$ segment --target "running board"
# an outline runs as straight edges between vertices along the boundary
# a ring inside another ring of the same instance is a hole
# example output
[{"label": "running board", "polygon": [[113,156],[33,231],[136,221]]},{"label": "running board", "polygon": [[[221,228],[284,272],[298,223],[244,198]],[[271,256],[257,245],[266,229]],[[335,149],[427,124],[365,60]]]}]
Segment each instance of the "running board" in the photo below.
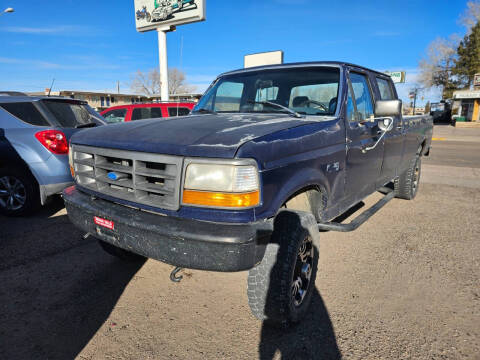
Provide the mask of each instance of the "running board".
[{"label": "running board", "polygon": [[337,222],[332,222],[318,223],[319,230],[335,231],[342,232],[348,232],[353,231],[356,229],[372,216],[392,199],[394,198],[395,194],[393,190],[389,188],[384,187],[378,190],[387,194],[376,203],[371,207],[366,210],[349,223],[345,224]]}]

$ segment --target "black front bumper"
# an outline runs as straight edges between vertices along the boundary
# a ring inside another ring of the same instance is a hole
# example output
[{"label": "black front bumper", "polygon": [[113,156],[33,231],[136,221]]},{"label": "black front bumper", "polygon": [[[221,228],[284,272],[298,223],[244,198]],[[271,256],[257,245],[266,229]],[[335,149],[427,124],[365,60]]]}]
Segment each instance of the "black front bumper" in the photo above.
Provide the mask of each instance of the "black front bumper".
[{"label": "black front bumper", "polygon": [[[108,201],[93,197],[78,190],[73,186],[66,189],[63,194],[68,215],[72,223],[84,231],[101,240],[135,253],[176,266],[195,269],[218,271],[238,271],[250,269],[262,260],[272,229],[271,221],[266,221],[243,224],[234,224],[218,223],[164,216],[121,205]],[[94,223],[94,215],[114,222],[114,229],[110,230]]]}]

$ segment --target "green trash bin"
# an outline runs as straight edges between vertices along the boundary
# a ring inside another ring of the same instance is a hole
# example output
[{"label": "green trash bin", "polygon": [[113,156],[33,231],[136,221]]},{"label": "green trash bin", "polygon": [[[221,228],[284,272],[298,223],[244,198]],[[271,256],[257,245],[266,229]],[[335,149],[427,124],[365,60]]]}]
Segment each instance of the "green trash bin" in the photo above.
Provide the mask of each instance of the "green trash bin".
[{"label": "green trash bin", "polygon": [[456,122],[465,122],[467,121],[465,117],[461,116],[456,118]]}]

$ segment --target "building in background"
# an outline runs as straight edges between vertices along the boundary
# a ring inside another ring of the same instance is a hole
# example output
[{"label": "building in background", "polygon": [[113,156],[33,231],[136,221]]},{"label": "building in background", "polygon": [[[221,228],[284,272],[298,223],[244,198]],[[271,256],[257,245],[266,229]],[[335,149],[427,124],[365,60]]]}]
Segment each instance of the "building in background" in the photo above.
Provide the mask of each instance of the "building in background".
[{"label": "building in background", "polygon": [[459,109],[455,112],[457,117],[457,121],[465,121],[480,122],[480,88],[475,90],[460,90],[454,91],[453,96],[454,103],[453,104],[453,109]]},{"label": "building in background", "polygon": [[[51,91],[49,95],[54,96],[68,97],[75,99],[87,101],[89,105],[97,111],[101,111],[113,106],[152,102],[160,102],[160,94],[157,94],[150,96],[134,94],[128,94],[104,92],[99,92],[75,90],[61,90],[59,91]],[[170,96],[170,101],[190,101],[197,102],[202,95],[203,94],[175,94]],[[48,95],[50,89],[45,89],[45,92],[33,92],[27,94],[31,95]]]}]

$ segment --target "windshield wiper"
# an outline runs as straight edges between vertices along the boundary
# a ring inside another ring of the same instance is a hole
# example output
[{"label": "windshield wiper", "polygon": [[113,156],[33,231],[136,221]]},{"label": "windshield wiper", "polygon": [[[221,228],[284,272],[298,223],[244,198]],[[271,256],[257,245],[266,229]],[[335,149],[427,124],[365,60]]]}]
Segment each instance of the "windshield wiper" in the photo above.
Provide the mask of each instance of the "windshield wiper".
[{"label": "windshield wiper", "polygon": [[74,127],[77,128],[84,128],[93,127],[97,126],[97,123],[93,122],[88,122],[90,123],[79,124]]},{"label": "windshield wiper", "polygon": [[266,105],[275,106],[286,111],[292,116],[297,118],[301,118],[302,116],[301,114],[287,107],[277,103],[269,101],[257,101],[249,100],[248,103]]},{"label": "windshield wiper", "polygon": [[196,113],[202,113],[217,114],[215,111],[204,108],[200,108],[200,109],[193,111]]}]

